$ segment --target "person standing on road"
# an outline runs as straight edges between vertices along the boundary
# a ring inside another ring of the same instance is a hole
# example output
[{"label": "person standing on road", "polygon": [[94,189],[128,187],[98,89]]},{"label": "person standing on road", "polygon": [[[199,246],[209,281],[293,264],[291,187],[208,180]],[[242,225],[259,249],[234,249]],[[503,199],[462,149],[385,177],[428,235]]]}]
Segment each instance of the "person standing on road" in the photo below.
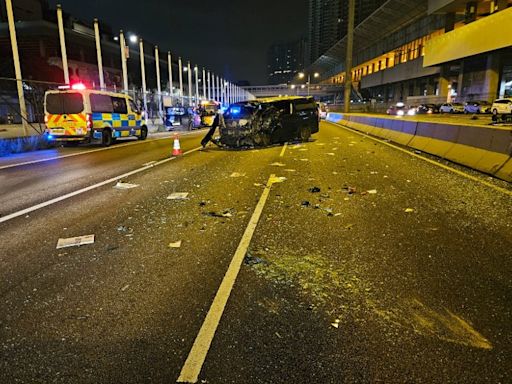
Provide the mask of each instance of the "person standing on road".
[{"label": "person standing on road", "polygon": [[208,132],[202,140],[201,145],[205,148],[207,144],[211,141],[215,144],[217,144],[217,141],[213,139],[213,135],[214,135],[217,128],[222,126],[224,123],[223,115],[222,110],[219,110],[215,117],[215,118],[211,127]]}]

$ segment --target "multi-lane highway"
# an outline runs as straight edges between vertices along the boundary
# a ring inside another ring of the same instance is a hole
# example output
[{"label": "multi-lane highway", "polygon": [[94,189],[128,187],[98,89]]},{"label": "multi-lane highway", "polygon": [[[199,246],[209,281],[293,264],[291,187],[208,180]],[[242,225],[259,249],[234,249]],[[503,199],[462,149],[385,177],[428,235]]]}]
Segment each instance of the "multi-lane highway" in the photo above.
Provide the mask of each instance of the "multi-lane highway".
[{"label": "multi-lane highway", "polygon": [[[171,159],[172,138],[167,137],[108,148],[86,147],[0,159],[0,383],[168,383],[177,381],[211,383],[335,383],[346,382],[505,383],[511,378],[512,190],[508,184],[445,162],[373,139],[329,123],[323,123],[311,142],[253,150],[222,150],[216,147],[198,148],[202,131],[182,137],[183,156]],[[94,244],[57,249],[58,239],[94,234]],[[118,181],[138,185],[131,189],[113,189]],[[189,193],[184,200],[171,200],[174,193]]]}]

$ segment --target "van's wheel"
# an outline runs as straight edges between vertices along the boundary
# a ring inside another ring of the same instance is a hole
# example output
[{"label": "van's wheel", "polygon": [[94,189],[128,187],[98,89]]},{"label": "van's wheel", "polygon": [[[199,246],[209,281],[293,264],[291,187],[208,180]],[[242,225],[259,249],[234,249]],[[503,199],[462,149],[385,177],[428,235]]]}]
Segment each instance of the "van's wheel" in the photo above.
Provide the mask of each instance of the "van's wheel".
[{"label": "van's wheel", "polygon": [[141,131],[141,133],[139,137],[138,135],[138,140],[146,140],[148,134],[148,130],[146,126],[142,126]]},{"label": "van's wheel", "polygon": [[270,145],[271,143],[271,139],[269,134],[261,133],[259,133],[254,136],[254,144],[257,146],[261,146],[265,147]]},{"label": "van's wheel", "polygon": [[311,136],[311,128],[309,127],[302,127],[299,132],[298,137],[301,142],[308,142]]},{"label": "van's wheel", "polygon": [[113,142],[112,133],[110,129],[104,129],[102,132],[102,146],[107,147],[109,147]]}]

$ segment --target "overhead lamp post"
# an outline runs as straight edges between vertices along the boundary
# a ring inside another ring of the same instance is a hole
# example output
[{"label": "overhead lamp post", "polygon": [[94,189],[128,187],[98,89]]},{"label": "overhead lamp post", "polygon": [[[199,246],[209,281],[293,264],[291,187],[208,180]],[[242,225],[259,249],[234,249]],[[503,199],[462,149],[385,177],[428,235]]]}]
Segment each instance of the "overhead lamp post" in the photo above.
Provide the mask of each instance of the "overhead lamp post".
[{"label": "overhead lamp post", "polygon": [[197,64],[194,68],[195,80],[195,106],[197,107],[199,104],[199,73],[198,75],[199,70]]},{"label": "overhead lamp post", "polygon": [[188,74],[188,106],[191,107],[192,105],[192,95],[193,91],[192,90],[192,71],[190,61],[188,61],[187,65],[186,70]]},{"label": "overhead lamp post", "polygon": [[8,23],[12,49],[16,81],[20,110],[21,117],[24,136],[28,136],[29,135],[27,123],[27,114],[26,103],[24,95],[22,75],[18,49],[14,14],[11,0],[6,0],[6,7]]},{"label": "overhead lamp post", "polygon": [[[311,78],[311,74],[308,74],[307,77],[307,95],[310,96],[310,90]],[[304,79],[306,76],[307,75],[303,72],[300,72],[299,75],[299,79]],[[316,71],[313,75],[314,78],[317,78],[321,75],[317,72]]]},{"label": "overhead lamp post", "polygon": [[183,66],[182,59],[180,56],[178,61],[179,69],[179,75],[180,97],[180,102],[181,106],[184,106],[184,98],[183,79]]}]

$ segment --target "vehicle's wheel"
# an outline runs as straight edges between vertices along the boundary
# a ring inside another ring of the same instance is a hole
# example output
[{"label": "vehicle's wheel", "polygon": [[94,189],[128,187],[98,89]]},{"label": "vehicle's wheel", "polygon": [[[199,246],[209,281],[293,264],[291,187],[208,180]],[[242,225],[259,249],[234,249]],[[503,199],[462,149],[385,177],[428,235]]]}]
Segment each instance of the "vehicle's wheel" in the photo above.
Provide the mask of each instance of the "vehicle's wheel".
[{"label": "vehicle's wheel", "polygon": [[102,132],[102,146],[107,147],[109,147],[113,142],[112,133],[110,129],[104,129]]},{"label": "vehicle's wheel", "polygon": [[271,139],[269,134],[261,133],[262,132],[255,134],[254,139],[254,143],[256,146],[260,146],[265,147],[270,145],[271,143]]},{"label": "vehicle's wheel", "polygon": [[148,134],[148,130],[146,126],[142,126],[141,129],[141,133],[139,137],[138,135],[138,140],[146,140]]},{"label": "vehicle's wheel", "polygon": [[299,132],[298,135],[298,137],[301,142],[308,142],[311,136],[311,128],[309,127],[302,127]]}]

